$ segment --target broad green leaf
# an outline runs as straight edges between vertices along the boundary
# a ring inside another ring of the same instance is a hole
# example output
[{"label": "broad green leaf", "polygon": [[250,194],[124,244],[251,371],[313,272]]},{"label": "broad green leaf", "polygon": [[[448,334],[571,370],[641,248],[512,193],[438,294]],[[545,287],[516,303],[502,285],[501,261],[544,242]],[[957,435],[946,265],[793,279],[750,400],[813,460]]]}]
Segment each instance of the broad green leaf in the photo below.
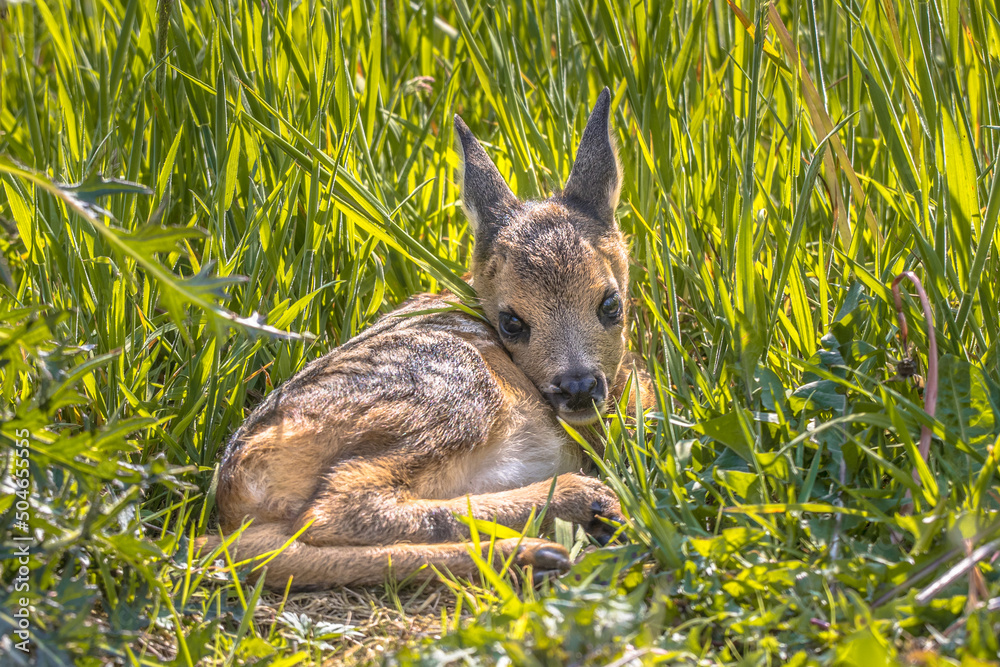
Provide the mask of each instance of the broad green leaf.
[{"label": "broad green leaf", "polygon": [[[720,442],[731,449],[745,461],[752,462],[753,458],[752,447],[744,435],[739,416],[735,413],[731,413],[693,426],[695,431]],[[748,411],[745,419],[750,419]]]},{"label": "broad green leaf", "polygon": [[1000,431],[1000,392],[995,384],[988,382],[981,369],[968,362],[945,354],[940,360],[939,371],[939,392],[935,417],[944,424],[949,435],[966,443],[985,455],[987,446],[993,443]]}]

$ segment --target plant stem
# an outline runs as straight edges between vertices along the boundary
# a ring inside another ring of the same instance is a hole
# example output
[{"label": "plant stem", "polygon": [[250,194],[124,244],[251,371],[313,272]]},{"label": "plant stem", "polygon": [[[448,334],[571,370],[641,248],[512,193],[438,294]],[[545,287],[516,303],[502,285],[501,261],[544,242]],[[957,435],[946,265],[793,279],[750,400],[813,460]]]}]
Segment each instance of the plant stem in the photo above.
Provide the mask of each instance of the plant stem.
[{"label": "plant stem", "polygon": [[[919,296],[927,325],[928,352],[927,375],[924,391],[924,410],[932,419],[935,415],[938,390],[938,355],[932,309],[926,292],[915,272],[907,271],[898,275],[891,284],[904,350],[908,348],[908,329],[906,317],[904,313],[899,283],[905,278],[913,283]],[[921,435],[918,450],[924,461],[928,460],[932,433],[930,427],[924,423],[921,428]],[[909,490],[907,490],[905,503],[900,513],[906,515],[912,512],[913,506]],[[918,470],[915,466],[912,472],[914,481],[918,484],[921,482]]]}]

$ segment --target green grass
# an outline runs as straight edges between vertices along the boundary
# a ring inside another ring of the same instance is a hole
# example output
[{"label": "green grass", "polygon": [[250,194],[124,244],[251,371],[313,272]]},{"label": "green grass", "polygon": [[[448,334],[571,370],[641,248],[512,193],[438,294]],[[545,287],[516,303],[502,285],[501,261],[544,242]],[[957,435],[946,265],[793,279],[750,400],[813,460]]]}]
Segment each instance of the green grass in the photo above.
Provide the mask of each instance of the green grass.
[{"label": "green grass", "polygon": [[[1000,632],[1000,446],[1000,169],[1000,4],[984,1],[734,3],[682,0],[531,2],[207,2],[30,0],[10,3],[0,25],[0,481],[0,634],[10,638],[21,596],[29,600],[34,658],[40,664],[299,664],[334,658],[363,630],[288,616],[232,569],[192,560],[190,537],[211,528],[213,475],[221,448],[254,404],[306,363],[354,335],[414,292],[451,288],[472,299],[461,281],[471,242],[454,177],[452,114],[461,113],[521,197],[544,196],[564,184],[590,105],[610,85],[625,181],[618,218],[632,240],[634,343],[657,382],[646,419],[631,430],[613,421],[602,470],[627,510],[630,545],[589,553],[570,576],[532,591],[485,571],[481,582],[455,582],[438,633],[386,658],[394,663],[633,664],[997,664]],[[896,362],[912,355],[926,376],[930,325],[935,327],[940,364],[937,411],[925,414],[919,381],[898,379]],[[901,339],[889,285],[908,269],[921,278],[935,315],[929,323],[915,298],[903,298],[910,345]],[[16,592],[18,500],[30,504],[29,591]],[[18,442],[30,431],[28,487],[17,488]],[[408,594],[387,588],[386,605],[411,610]],[[934,436],[926,463],[917,451],[922,427]],[[28,660],[3,639],[4,664]],[[562,525],[559,540],[583,544]]]}]

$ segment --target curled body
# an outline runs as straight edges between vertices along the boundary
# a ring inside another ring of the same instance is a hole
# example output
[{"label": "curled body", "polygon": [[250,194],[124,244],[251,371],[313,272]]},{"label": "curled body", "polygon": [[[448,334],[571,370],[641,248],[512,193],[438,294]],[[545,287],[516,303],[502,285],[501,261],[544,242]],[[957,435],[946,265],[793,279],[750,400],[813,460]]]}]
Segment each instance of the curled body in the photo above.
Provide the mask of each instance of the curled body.
[{"label": "curled body", "polygon": [[[468,577],[476,568],[468,553],[468,529],[456,515],[468,515],[519,529],[548,502],[547,522],[557,517],[580,524],[600,538],[608,536],[623,518],[615,493],[585,472],[586,456],[566,433],[558,418],[576,426],[593,424],[621,394],[632,366],[627,363],[627,252],[614,217],[621,174],[608,129],[610,95],[605,89],[590,117],[565,191],[543,202],[519,202],[462,120],[456,117],[464,206],[476,236],[471,273],[486,319],[449,307],[445,295],[418,295],[347,343],[316,360],[267,396],[232,437],[221,464],[216,499],[224,535],[244,527],[236,547],[240,559],[269,555],[300,535],[267,564],[266,585],[307,589],[382,582],[387,577],[432,574],[428,564]],[[542,573],[567,568],[569,556],[560,545],[541,539],[498,540],[494,552]]]}]

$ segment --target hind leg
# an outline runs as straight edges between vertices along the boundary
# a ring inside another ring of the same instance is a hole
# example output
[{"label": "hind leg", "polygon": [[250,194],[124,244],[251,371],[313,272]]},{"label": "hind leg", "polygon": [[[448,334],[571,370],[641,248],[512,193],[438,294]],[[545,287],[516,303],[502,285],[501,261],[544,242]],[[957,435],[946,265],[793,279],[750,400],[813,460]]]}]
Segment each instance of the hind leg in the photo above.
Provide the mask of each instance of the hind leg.
[{"label": "hind leg", "polygon": [[[235,544],[236,555],[240,560],[254,559],[258,564],[266,562],[266,587],[273,589],[283,589],[291,578],[293,590],[311,590],[353,585],[375,585],[383,583],[389,575],[398,580],[410,578],[427,579],[436,577],[434,569],[467,579],[477,574],[478,568],[470,553],[471,544],[465,543],[425,544],[398,544],[383,546],[315,546],[298,541],[293,542],[275,555],[290,537],[280,523],[246,527]],[[513,556],[513,565],[522,568],[531,567],[535,578],[551,573],[564,573],[570,566],[568,553],[561,545],[541,539],[497,539],[492,546],[494,567],[499,568]],[[201,543],[209,548],[216,548],[220,542],[217,537],[210,537]],[[491,546],[489,542],[482,542],[479,548],[483,558],[488,558]]]}]

